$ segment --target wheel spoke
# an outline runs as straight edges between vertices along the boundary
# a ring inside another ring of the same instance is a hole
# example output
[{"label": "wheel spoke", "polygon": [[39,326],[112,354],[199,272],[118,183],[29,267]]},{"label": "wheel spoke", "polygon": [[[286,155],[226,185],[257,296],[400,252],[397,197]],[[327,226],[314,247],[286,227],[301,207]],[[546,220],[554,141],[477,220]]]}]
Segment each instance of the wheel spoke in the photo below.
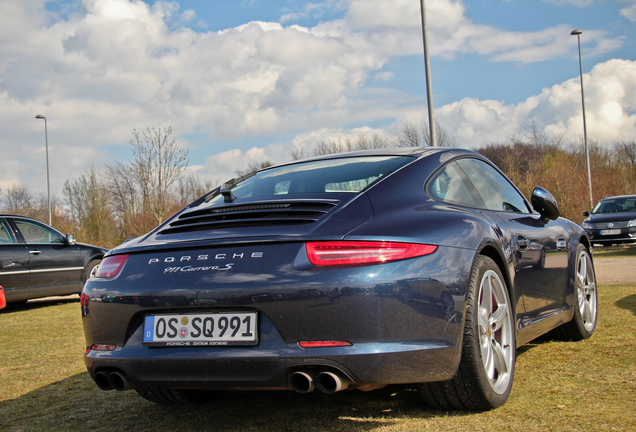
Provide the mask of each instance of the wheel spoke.
[{"label": "wheel spoke", "polygon": [[500,376],[504,375],[508,373],[510,369],[510,360],[505,351],[507,350],[500,344],[496,342],[493,346],[493,350],[497,371]]},{"label": "wheel spoke", "polygon": [[584,294],[580,288],[579,289],[577,294],[578,300],[579,310],[583,316],[583,313],[586,307],[586,299]]},{"label": "wheel spoke", "polygon": [[592,322],[593,318],[593,313],[592,308],[589,302],[585,302],[584,309],[583,314],[582,312],[582,317],[585,324]]},{"label": "wheel spoke", "polygon": [[491,277],[485,277],[481,287],[480,309],[484,314],[487,318],[491,315],[493,306],[492,299],[492,282]]},{"label": "wheel spoke", "polygon": [[488,338],[488,334],[489,322],[488,317],[480,311],[478,315],[478,325],[479,335],[482,340],[481,344],[483,345]]},{"label": "wheel spoke", "polygon": [[507,304],[499,304],[498,307],[492,315],[491,314],[490,320],[494,325],[493,330],[496,331],[501,329],[506,323],[506,316],[508,312]]},{"label": "wheel spoke", "polygon": [[587,269],[588,264],[587,261],[587,256],[582,256],[579,262],[579,264],[577,270],[577,276],[581,286],[585,286],[586,284],[588,270]]},{"label": "wheel spoke", "polygon": [[484,363],[484,367],[488,378],[492,381],[494,376],[495,370],[495,361],[493,349],[490,338],[486,342],[486,352],[487,356],[483,359]]}]

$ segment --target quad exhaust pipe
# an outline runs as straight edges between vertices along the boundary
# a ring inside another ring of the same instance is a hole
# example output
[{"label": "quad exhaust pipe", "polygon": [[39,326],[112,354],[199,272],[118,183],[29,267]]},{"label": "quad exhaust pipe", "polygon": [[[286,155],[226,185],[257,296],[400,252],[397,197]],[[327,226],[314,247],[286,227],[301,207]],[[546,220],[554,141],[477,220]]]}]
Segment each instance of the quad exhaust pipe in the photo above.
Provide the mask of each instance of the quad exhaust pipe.
[{"label": "quad exhaust pipe", "polygon": [[115,370],[116,371],[100,371],[95,374],[94,380],[99,388],[105,391],[112,390],[114,389],[119,391],[123,391],[133,389],[134,385],[127,377],[123,372]]},{"label": "quad exhaust pipe", "polygon": [[341,391],[346,389],[349,387],[350,381],[339,374],[332,372],[321,372],[316,378],[316,384],[319,389],[323,392],[329,394]]},{"label": "quad exhaust pipe", "polygon": [[[324,371],[316,374],[310,371],[296,371],[290,375],[289,381],[293,390],[299,393],[309,393],[313,391],[317,388],[324,393],[330,394],[344,390],[350,387],[351,381],[347,378],[338,372]],[[101,370],[94,374],[94,380],[99,388],[105,391],[112,390],[123,391],[133,389],[134,385],[122,371],[118,370]]]},{"label": "quad exhaust pipe", "polygon": [[294,391],[302,394],[312,392],[315,388],[314,375],[306,372],[298,371],[291,374],[290,379],[290,384]]},{"label": "quad exhaust pipe", "polygon": [[348,388],[350,384],[350,380],[338,373],[326,371],[318,373],[317,375],[304,371],[298,371],[291,374],[290,379],[290,384],[293,390],[299,393],[308,393],[313,391],[316,387],[323,392],[329,394],[344,390]]}]

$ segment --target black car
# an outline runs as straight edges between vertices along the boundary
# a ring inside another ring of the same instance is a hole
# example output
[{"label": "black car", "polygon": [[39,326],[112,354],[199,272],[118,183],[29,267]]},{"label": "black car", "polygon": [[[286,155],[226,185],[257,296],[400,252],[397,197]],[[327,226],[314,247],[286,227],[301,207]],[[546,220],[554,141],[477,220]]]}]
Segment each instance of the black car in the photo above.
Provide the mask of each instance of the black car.
[{"label": "black car", "polygon": [[530,202],[493,164],[475,152],[430,147],[368,151],[327,156],[269,168],[231,181],[200,198],[148,234],[128,242],[109,252],[82,292],[82,315],[87,346],[85,361],[90,375],[101,389],[135,389],[143,398],[162,403],[184,403],[208,399],[220,389],[286,389],[304,393],[317,389],[329,394],[346,389],[372,390],[391,384],[417,384],[427,404],[438,408],[489,409],[504,404],[512,388],[517,347],[548,332],[563,339],[584,339],[594,332],[597,314],[597,292],[589,239],[581,227],[560,217],[555,199],[544,189],[536,188]]},{"label": "black car", "polygon": [[84,284],[101,260],[107,249],[75,242],[73,234],[65,235],[38,220],[21,216],[0,214],[0,284],[4,289],[7,303],[21,303],[31,299],[58,295],[79,294]]},{"label": "black car", "polygon": [[614,196],[605,198],[599,201],[594,207],[590,215],[589,211],[582,212],[586,218],[581,225],[587,232],[593,244],[610,245],[614,244],[631,243],[636,241],[636,195],[625,195],[621,196]]}]

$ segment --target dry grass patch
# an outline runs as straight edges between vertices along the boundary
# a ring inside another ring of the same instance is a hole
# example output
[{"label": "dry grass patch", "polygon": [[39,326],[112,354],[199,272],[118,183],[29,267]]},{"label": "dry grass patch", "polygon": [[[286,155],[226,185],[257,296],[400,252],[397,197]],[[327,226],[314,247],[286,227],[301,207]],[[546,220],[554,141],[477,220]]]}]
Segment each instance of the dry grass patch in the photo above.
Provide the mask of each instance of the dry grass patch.
[{"label": "dry grass patch", "polygon": [[41,302],[0,312],[0,430],[17,431],[55,430],[134,431],[216,430],[233,431],[503,431],[636,431],[636,350],[633,343],[636,330],[636,290],[634,286],[599,286],[600,311],[597,332],[591,339],[577,343],[540,340],[522,347],[518,353],[517,372],[511,398],[504,407],[484,413],[434,411],[423,407],[417,392],[407,388],[390,388],[368,393],[355,391],[326,395],[316,392],[301,396],[292,392],[226,392],[222,398],[209,405],[189,407],[168,407],[151,404],[132,392],[99,391],[85,371],[82,358],[84,347],[78,300]]}]

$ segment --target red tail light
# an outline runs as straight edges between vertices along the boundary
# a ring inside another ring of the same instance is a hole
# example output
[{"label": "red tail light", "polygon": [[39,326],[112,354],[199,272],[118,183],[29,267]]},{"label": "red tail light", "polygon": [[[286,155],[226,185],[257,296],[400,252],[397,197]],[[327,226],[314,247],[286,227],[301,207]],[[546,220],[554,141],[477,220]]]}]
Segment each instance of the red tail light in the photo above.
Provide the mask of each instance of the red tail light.
[{"label": "red tail light", "polygon": [[299,341],[298,343],[300,347],[305,348],[310,348],[331,347],[335,347],[352,346],[352,343],[345,341]]},{"label": "red tail light", "polygon": [[364,265],[377,264],[397,260],[421,256],[431,254],[436,250],[437,246],[421,244],[392,242],[337,241],[330,242],[310,242],[306,243],[306,249],[309,260],[312,264],[320,266],[339,265]]},{"label": "red tail light", "polygon": [[127,253],[123,255],[115,255],[109,256],[103,259],[99,265],[94,275],[97,278],[111,278],[116,276],[120,272],[122,268],[129,256]]},{"label": "red tail light", "polygon": [[90,347],[89,346],[89,350],[94,351],[111,351],[115,350],[116,346],[116,344],[95,344]]},{"label": "red tail light", "polygon": [[0,309],[6,307],[6,300],[3,288],[4,287],[0,286]]}]

